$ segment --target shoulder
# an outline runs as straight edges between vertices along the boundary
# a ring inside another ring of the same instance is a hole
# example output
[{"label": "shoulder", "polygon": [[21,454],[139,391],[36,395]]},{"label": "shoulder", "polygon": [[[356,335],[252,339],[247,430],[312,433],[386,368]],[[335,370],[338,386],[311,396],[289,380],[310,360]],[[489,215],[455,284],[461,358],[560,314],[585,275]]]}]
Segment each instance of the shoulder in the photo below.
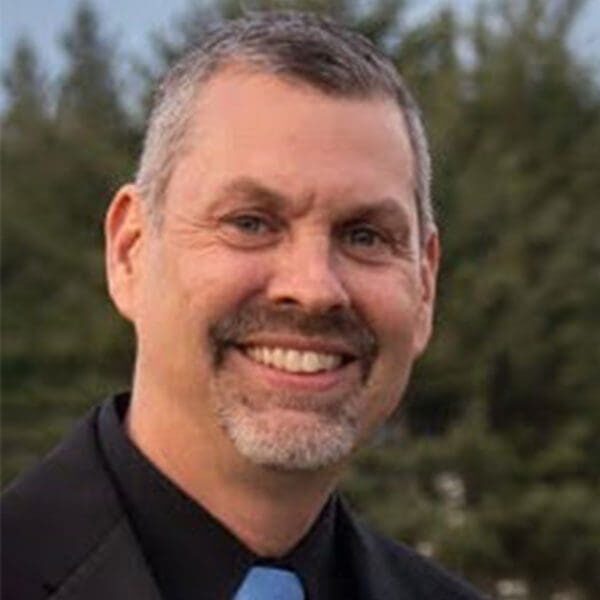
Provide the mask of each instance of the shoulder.
[{"label": "shoulder", "polygon": [[75,428],[71,434],[36,467],[13,483],[3,495],[0,507],[2,526],[2,568],[3,598],[44,598],[54,590],[115,528],[123,515],[115,491],[103,466],[97,443],[95,428],[98,408],[88,414]]},{"label": "shoulder", "polygon": [[401,598],[419,600],[482,600],[486,597],[469,584],[431,560],[419,554],[407,546],[382,535],[357,519],[342,502],[342,517],[345,521],[345,530],[351,538],[350,544],[361,580],[361,585],[365,586],[365,598],[370,594],[376,594],[371,597],[390,599]]}]

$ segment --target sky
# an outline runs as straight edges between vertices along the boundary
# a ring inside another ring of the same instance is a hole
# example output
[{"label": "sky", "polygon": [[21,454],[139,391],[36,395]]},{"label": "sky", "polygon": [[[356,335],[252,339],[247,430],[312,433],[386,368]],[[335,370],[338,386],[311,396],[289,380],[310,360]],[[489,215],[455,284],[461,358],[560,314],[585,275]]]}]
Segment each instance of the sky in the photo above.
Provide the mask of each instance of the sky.
[{"label": "sky", "polygon": [[[68,26],[78,0],[2,0],[0,7],[0,66],[4,69],[9,62],[16,40],[23,35],[27,36],[38,52],[44,66],[51,77],[58,73],[63,63],[59,39],[61,34]],[[140,56],[147,59],[151,57],[151,47],[149,43],[149,33],[154,31],[167,34],[174,29],[174,22],[191,0],[91,0],[101,14],[104,30],[119,48],[128,55]],[[580,56],[596,65],[600,71],[600,0],[589,0],[578,21],[571,43]],[[444,4],[449,4],[464,14],[468,14],[476,4],[478,0],[415,0],[412,14],[415,20],[423,19]],[[524,0],[512,0],[519,3]]]}]

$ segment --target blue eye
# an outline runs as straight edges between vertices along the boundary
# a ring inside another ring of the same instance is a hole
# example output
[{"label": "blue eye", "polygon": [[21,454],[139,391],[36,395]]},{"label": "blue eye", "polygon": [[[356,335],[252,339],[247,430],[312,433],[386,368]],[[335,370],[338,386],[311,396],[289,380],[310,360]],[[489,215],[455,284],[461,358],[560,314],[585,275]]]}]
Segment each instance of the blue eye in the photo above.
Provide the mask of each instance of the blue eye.
[{"label": "blue eye", "polygon": [[220,231],[223,239],[229,244],[234,247],[252,249],[266,247],[274,243],[279,239],[281,231],[281,225],[275,217],[258,213],[246,212],[239,212],[241,213],[227,215],[222,218],[220,224]]},{"label": "blue eye", "polygon": [[385,261],[391,258],[394,253],[394,244],[393,237],[388,233],[367,223],[366,224],[360,223],[351,223],[344,227],[340,233],[340,240],[345,253],[350,256],[362,261],[375,262]]},{"label": "blue eye", "polygon": [[230,219],[230,223],[243,233],[252,234],[256,234],[265,233],[269,229],[268,225],[264,219],[255,215],[238,215]]},{"label": "blue eye", "polygon": [[347,240],[351,245],[366,246],[372,246],[382,241],[381,235],[372,229],[367,227],[353,227],[347,233]]}]

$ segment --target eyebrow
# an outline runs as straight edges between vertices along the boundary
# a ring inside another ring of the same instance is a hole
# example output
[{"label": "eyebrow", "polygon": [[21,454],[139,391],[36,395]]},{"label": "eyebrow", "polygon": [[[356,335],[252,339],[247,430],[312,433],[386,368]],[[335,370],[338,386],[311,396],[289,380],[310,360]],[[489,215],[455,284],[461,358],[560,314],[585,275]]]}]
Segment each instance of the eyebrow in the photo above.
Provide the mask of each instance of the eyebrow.
[{"label": "eyebrow", "polygon": [[385,197],[380,199],[366,203],[359,203],[352,208],[350,220],[370,219],[377,220],[389,220],[404,228],[408,228],[410,224],[410,217],[406,208],[399,200],[389,197]]},{"label": "eyebrow", "polygon": [[244,176],[236,178],[227,183],[219,190],[215,199],[211,204],[210,208],[213,209],[222,204],[233,199],[238,199],[256,203],[267,208],[275,210],[282,210],[288,203],[286,197],[282,194],[262,184],[253,178]]},{"label": "eyebrow", "polygon": [[[289,198],[280,192],[269,187],[254,178],[246,176],[240,176],[226,183],[219,191],[210,208],[213,209],[233,199],[238,199],[254,203],[264,208],[279,212],[289,209],[292,202]],[[373,201],[359,201],[353,204],[344,219],[346,221],[351,221],[363,219],[373,219],[390,220],[403,229],[410,228],[410,217],[406,208],[400,200],[392,197],[384,197]]]}]

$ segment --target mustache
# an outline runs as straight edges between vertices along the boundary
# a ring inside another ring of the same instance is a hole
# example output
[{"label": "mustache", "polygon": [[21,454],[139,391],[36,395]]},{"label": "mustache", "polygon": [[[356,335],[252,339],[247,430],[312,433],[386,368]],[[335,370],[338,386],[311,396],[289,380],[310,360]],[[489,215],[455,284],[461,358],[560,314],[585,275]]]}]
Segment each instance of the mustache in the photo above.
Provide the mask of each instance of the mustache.
[{"label": "mustache", "polygon": [[241,343],[249,336],[261,333],[274,333],[297,334],[307,337],[314,337],[321,340],[328,339],[342,342],[352,350],[356,357],[371,365],[377,353],[376,337],[366,323],[351,309],[342,308],[320,313],[309,313],[293,305],[272,305],[251,303],[244,306],[236,312],[223,318],[210,329],[210,337],[217,352],[216,360],[218,364],[225,348],[229,345]]}]

